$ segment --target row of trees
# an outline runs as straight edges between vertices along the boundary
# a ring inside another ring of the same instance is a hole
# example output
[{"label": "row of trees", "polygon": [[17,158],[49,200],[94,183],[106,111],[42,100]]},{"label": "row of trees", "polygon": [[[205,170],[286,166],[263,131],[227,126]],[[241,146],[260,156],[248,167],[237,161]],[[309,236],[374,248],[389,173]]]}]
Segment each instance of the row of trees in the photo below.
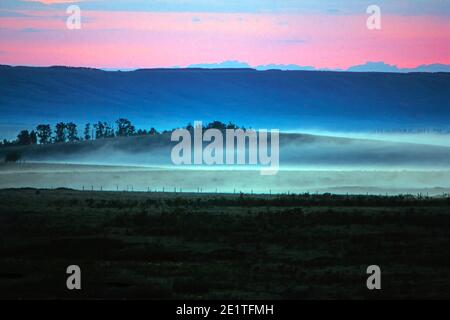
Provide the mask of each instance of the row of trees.
[{"label": "row of trees", "polygon": [[[95,124],[87,123],[84,128],[82,135],[80,137],[76,123],[71,122],[67,123],[61,122],[57,123],[52,131],[50,124],[41,124],[37,126],[35,130],[30,131],[26,130],[22,130],[18,135],[16,141],[3,140],[0,144],[1,146],[24,145],[47,144],[55,143],[74,142],[83,140],[87,141],[97,139],[117,137],[152,135],[156,135],[161,134],[153,126],[150,130],[142,129],[136,130],[135,126],[128,119],[122,118],[115,121],[115,127],[111,126],[108,122],[99,121]],[[239,127],[230,122],[226,124],[219,121],[214,121],[203,126],[207,129],[213,128],[221,130],[230,129],[238,129]],[[185,128],[189,130],[193,130],[193,126],[189,123]],[[163,134],[172,131],[164,130]]]},{"label": "row of trees", "polygon": [[134,125],[128,119],[120,118],[115,123],[116,125],[114,129],[109,123],[100,121],[94,124],[87,123],[84,128],[83,133],[80,137],[77,126],[74,122],[63,123],[65,122],[60,122],[55,125],[54,129],[48,124],[39,124],[33,131],[23,130],[19,133],[15,141],[10,141],[4,140],[1,144],[5,146],[10,145],[21,145],[44,144],[69,142],[73,142],[83,140],[91,140],[103,138],[108,138],[118,136],[126,136],[150,134],[157,134],[158,132],[153,128],[148,131],[146,130],[136,130]]}]

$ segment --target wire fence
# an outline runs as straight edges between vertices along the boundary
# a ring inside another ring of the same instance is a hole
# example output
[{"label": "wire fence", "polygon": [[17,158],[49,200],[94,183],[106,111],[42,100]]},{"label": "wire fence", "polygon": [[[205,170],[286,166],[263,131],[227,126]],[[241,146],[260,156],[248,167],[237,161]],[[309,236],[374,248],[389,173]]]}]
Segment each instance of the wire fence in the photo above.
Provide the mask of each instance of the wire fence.
[{"label": "wire fence", "polygon": [[[249,188],[236,188],[230,189],[226,188],[222,189],[218,188],[206,188],[202,187],[192,188],[188,188],[168,186],[153,187],[149,186],[145,187],[136,187],[130,184],[121,186],[116,184],[115,187],[104,187],[102,184],[97,186],[93,185],[86,186],[84,185],[79,188],[69,188],[75,190],[95,192],[130,192],[163,193],[170,193],[174,194],[178,193],[191,194],[234,194],[239,195],[243,194],[250,195],[321,195],[344,195],[349,197],[352,196],[377,196],[381,197],[400,196],[420,198],[441,197],[447,198],[450,197],[450,192],[435,193],[431,194],[429,192],[423,193],[399,193],[394,192],[378,193],[364,192],[360,193],[338,192],[337,193],[313,191],[307,190],[296,190],[292,191],[288,189],[269,189],[265,190]],[[53,186],[49,189],[55,189]]]}]

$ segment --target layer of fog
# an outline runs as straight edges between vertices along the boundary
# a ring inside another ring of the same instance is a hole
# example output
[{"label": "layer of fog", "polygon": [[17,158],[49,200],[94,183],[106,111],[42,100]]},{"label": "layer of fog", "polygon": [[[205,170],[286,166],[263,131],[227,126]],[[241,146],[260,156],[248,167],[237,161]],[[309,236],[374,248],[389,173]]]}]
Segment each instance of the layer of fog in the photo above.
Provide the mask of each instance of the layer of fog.
[{"label": "layer of fog", "polygon": [[170,142],[170,136],[138,137],[99,140],[87,143],[52,145],[17,149],[22,153],[25,164],[0,165],[0,188],[23,187],[49,188],[64,187],[78,189],[147,191],[147,190],[197,192],[200,188],[203,192],[232,192],[260,193],[313,192],[392,194],[405,193],[422,193],[439,194],[448,193],[450,186],[450,147],[435,143],[426,144],[398,142],[393,137],[375,140],[369,135],[360,135],[358,139],[346,137],[324,136],[305,134],[281,134],[280,139],[280,171],[275,176],[261,176],[258,166],[173,166],[170,155],[175,142]]},{"label": "layer of fog", "polygon": [[420,144],[450,147],[450,132],[445,132],[441,133],[435,132],[353,132],[318,130],[307,130],[303,129],[301,130],[291,130],[286,132],[290,133],[307,134],[320,136],[337,137],[355,139],[360,139],[381,141],[390,142],[407,143]]},{"label": "layer of fog", "polygon": [[417,194],[442,195],[450,192],[450,170],[444,171],[327,171],[281,171],[275,176],[261,176],[258,171],[252,170],[176,170],[152,169],[136,167],[91,166],[56,164],[29,164],[18,164],[0,165],[0,188],[20,188],[24,187],[43,188],[69,188],[81,190],[110,191],[149,191],[222,193],[260,193],[264,194],[287,193],[323,193],[328,192],[342,194],[346,193],[357,194]]},{"label": "layer of fog", "polygon": [[[383,135],[384,139],[373,140],[370,134],[358,134],[360,138],[353,138],[304,134],[280,134],[280,157],[279,161],[281,170],[398,170],[423,170],[450,169],[450,146],[443,146],[444,141],[438,140],[437,135],[426,135],[419,139],[415,133],[410,137],[403,136],[404,141],[416,139],[415,143],[395,142],[402,137]],[[169,134],[153,137],[149,136],[109,139],[102,139],[97,141],[27,147],[18,149],[24,161],[53,162],[79,164],[116,165],[162,167],[172,166],[171,151],[176,142],[171,142]],[[431,137],[434,143],[417,143]],[[219,166],[204,166],[209,169],[225,169]],[[9,148],[2,148],[0,152],[0,157],[6,153]],[[226,169],[237,169],[236,166],[225,166]],[[246,165],[244,169],[252,168]],[[441,135],[447,137],[450,135]]]}]

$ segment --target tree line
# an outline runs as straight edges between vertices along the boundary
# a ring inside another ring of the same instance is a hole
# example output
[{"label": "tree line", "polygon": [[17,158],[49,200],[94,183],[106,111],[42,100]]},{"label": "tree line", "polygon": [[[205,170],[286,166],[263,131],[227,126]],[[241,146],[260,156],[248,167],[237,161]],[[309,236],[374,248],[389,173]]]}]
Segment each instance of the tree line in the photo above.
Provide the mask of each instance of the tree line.
[{"label": "tree line", "polygon": [[[171,132],[176,129],[159,131],[152,127],[150,130],[142,129],[136,129],[129,119],[121,118],[115,121],[115,127],[111,126],[108,122],[100,121],[94,124],[88,123],[84,126],[82,134],[79,134],[78,128],[76,124],[72,122],[65,123],[61,122],[57,123],[53,128],[48,124],[39,124],[33,131],[25,130],[21,130],[16,139],[11,141],[4,139],[0,144],[0,146],[21,146],[28,145],[60,143],[83,141],[87,141],[105,138],[122,137],[132,136],[155,135],[163,134]],[[205,129],[215,128],[220,130],[231,129],[238,129],[239,127],[231,122],[227,124],[219,121],[213,121],[204,126]],[[193,130],[193,125],[190,123],[183,128],[189,130]]]}]

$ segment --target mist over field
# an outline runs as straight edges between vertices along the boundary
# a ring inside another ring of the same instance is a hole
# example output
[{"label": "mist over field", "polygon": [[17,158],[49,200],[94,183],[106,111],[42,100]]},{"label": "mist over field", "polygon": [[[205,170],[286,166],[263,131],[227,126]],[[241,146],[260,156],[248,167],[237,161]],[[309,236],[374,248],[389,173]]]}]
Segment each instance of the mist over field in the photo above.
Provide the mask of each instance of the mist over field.
[{"label": "mist over field", "polygon": [[287,193],[307,193],[366,194],[419,194],[440,195],[450,192],[450,170],[423,171],[403,170],[394,171],[378,170],[348,170],[344,171],[324,170],[282,170],[273,176],[261,176],[258,170],[209,170],[127,167],[51,164],[17,164],[13,165],[0,165],[0,188],[19,188],[23,187],[40,188],[70,188],[80,190],[109,191],[136,191],[225,193],[260,193],[264,194]]},{"label": "mist over field", "polygon": [[441,133],[435,132],[377,132],[339,131],[313,130],[301,129],[299,130],[290,130],[286,132],[292,133],[305,134],[324,136],[330,136],[342,138],[373,140],[391,142],[420,144],[427,145],[443,146],[450,147],[450,133],[446,132]]},{"label": "mist over field", "polygon": [[0,115],[4,121],[0,128],[3,137],[15,137],[17,128],[33,130],[37,124],[73,121],[78,125],[80,135],[86,122],[105,121],[112,125],[119,117],[126,117],[138,128],[170,129],[198,121],[222,120],[253,128],[280,129],[279,173],[272,177],[262,177],[258,166],[173,166],[170,153],[176,143],[170,141],[170,133],[152,135],[108,138],[75,142],[0,148],[0,159],[13,150],[19,152],[23,163],[16,165],[2,165],[0,187],[62,187],[113,190],[132,188],[138,190],[156,189],[192,191],[203,190],[225,192],[272,192],[401,193],[430,192],[440,195],[449,188],[450,152],[449,125],[450,78],[448,73],[368,73],[231,69],[149,69],[124,72],[109,72],[96,69],[59,67],[39,68],[0,66]]},{"label": "mist over field", "polygon": [[390,194],[403,193],[441,195],[450,191],[450,147],[439,145],[390,141],[323,136],[307,134],[282,134],[280,136],[280,170],[275,176],[264,176],[259,173],[262,167],[245,165],[209,166],[205,165],[175,166],[170,160],[171,149],[177,142],[170,142],[170,134],[102,139],[94,141],[9,148],[0,151],[0,156],[4,156],[5,150],[19,150],[25,163],[0,165],[0,188],[34,187],[39,188],[55,188],[59,187],[92,190],[160,191],[250,193],[297,193],[312,192]]},{"label": "mist over field", "polygon": [[387,300],[450,299],[450,0],[361,1],[201,0],[0,0],[0,300],[145,300],[149,312],[180,318],[266,317],[284,319],[286,314],[299,313],[298,300]]},{"label": "mist over field", "polygon": [[[418,134],[404,135],[404,142],[394,136],[387,136],[391,139],[375,140],[373,135],[355,134],[358,138],[335,136],[304,134],[281,133],[279,140],[280,165],[281,169],[332,169],[337,170],[360,169],[420,169],[425,170],[450,168],[450,147],[445,145],[444,139],[450,135],[444,134],[434,136],[440,138],[442,143],[428,143],[427,139],[430,135],[426,134],[422,136]],[[179,142],[171,141],[170,133],[153,136],[143,136],[121,137],[100,139],[93,141],[84,141],[60,144],[38,145],[13,147],[0,149],[0,157],[4,157],[7,152],[18,150],[24,161],[55,162],[82,164],[160,166],[172,166],[171,154],[172,148]],[[203,148],[209,143],[203,141]],[[195,156],[192,150],[191,159]],[[223,141],[224,149],[227,141]],[[248,154],[248,139],[246,145]],[[269,139],[268,144],[270,149],[271,144]],[[226,165],[231,168],[236,166]]]}]

